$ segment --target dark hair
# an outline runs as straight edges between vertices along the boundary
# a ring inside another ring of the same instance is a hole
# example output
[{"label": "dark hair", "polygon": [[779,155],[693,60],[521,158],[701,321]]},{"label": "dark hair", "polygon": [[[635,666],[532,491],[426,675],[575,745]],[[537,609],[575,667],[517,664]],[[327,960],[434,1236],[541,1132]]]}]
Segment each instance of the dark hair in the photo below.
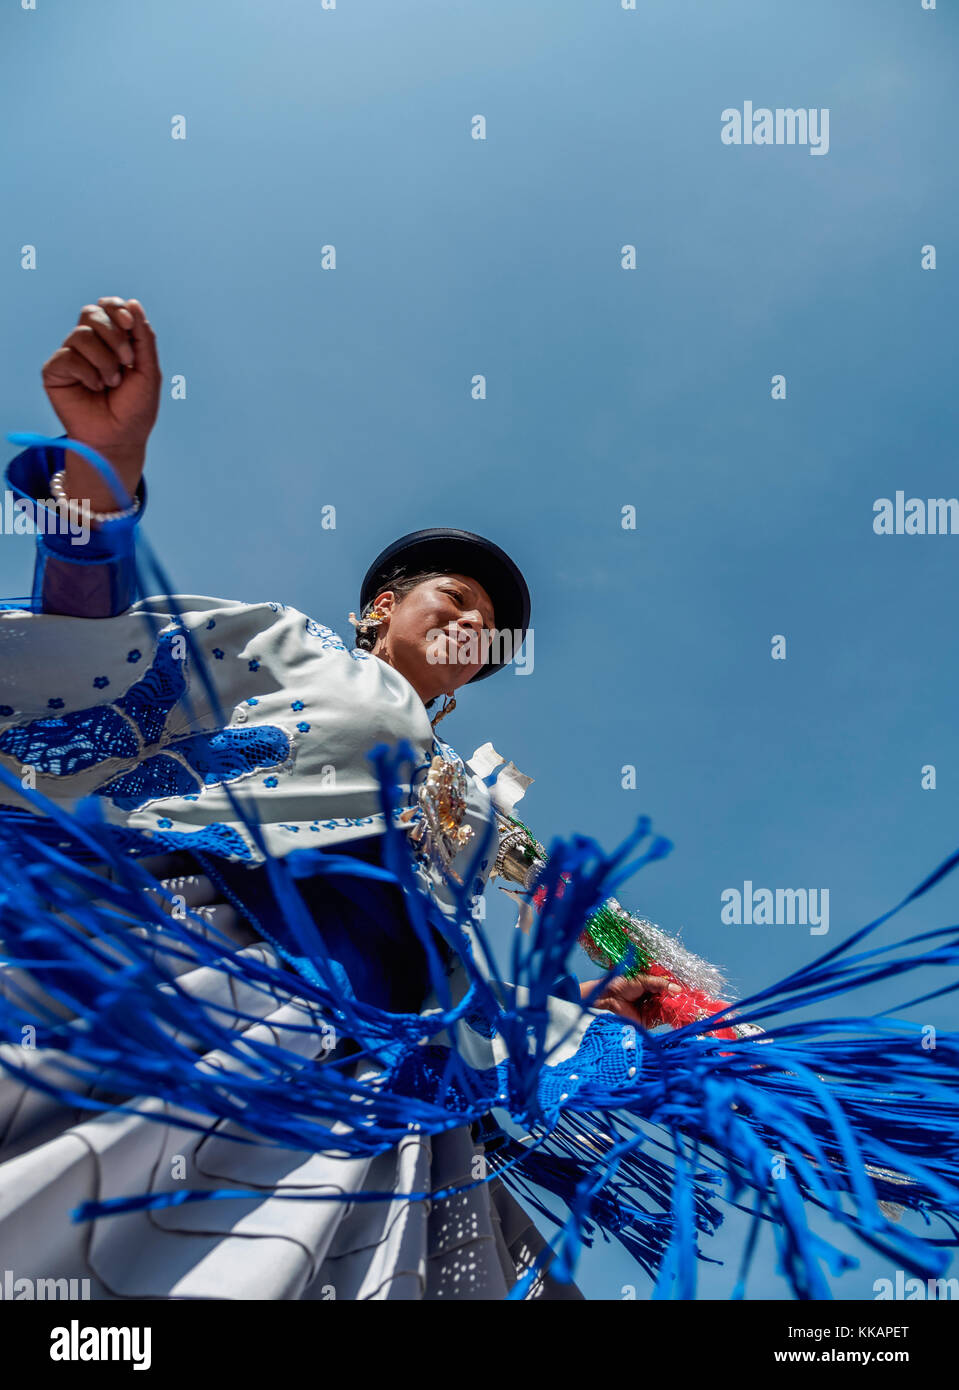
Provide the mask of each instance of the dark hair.
[{"label": "dark hair", "polygon": [[[389,571],[377,585],[377,593],[392,591],[399,602],[421,583],[447,577],[447,571],[420,571],[410,572],[406,566],[400,565]],[[372,653],[376,640],[375,630],[356,634],[354,648]],[[375,609],[375,601],[371,601],[360,615],[361,620]],[[430,709],[436,702],[435,698],[426,703],[426,708]]]}]

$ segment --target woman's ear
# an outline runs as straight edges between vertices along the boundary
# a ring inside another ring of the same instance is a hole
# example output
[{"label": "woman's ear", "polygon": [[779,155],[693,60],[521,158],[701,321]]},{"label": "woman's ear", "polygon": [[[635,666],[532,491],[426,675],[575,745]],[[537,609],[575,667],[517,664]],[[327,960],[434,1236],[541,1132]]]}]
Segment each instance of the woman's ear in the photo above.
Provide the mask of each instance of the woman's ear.
[{"label": "woman's ear", "polygon": [[377,610],[387,616],[391,616],[396,600],[395,595],[393,591],[385,591],[374,598],[374,605]]}]

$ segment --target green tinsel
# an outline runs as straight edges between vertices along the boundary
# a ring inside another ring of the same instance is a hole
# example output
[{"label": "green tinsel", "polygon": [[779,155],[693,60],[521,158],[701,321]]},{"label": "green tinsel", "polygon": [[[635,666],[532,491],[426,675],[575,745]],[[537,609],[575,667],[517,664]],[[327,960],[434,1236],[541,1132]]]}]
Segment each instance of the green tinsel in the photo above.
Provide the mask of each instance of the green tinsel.
[{"label": "green tinsel", "polygon": [[646,972],[652,959],[625,930],[621,916],[604,904],[588,917],[586,927],[580,938],[580,943],[593,961],[605,969],[620,966],[621,972],[628,980]]},{"label": "green tinsel", "polygon": [[[581,946],[593,962],[605,969],[620,967],[624,978],[631,979],[647,972],[652,959],[624,928],[622,916],[605,903],[587,918],[586,926],[579,939]],[[530,829],[516,815],[506,815],[510,822],[523,830],[527,837],[522,853],[527,862],[545,861],[545,853]]]}]

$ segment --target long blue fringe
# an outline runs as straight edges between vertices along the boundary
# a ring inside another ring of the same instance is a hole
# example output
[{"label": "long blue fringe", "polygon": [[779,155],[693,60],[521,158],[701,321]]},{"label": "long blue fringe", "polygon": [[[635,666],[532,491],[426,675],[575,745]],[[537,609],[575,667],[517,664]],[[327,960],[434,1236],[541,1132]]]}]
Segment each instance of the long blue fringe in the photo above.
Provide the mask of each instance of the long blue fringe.
[{"label": "long blue fringe", "polygon": [[[704,1028],[729,1024],[727,1013],[666,1035],[642,1033],[612,1015],[596,1015],[576,1056],[559,1063],[545,1041],[549,991],[570,960],[587,915],[637,870],[669,850],[645,818],[612,856],[586,836],[550,845],[546,902],[528,939],[516,932],[507,984],[481,921],[472,916],[469,869],[457,894],[457,922],[450,925],[417,887],[405,837],[393,817],[414,753],[403,744],[372,750],[386,826],[383,869],[317,850],[270,856],[248,802],[224,785],[236,816],[264,853],[282,931],[271,939],[279,966],[249,959],[194,914],[173,918],[160,905],[171,898],[134,857],[91,796],[71,815],[0,768],[0,782],[28,801],[37,815],[0,814],[0,841],[8,871],[0,888],[0,930],[10,974],[0,998],[0,1037],[18,1043],[27,1024],[36,1030],[36,1047],[55,1049],[61,1083],[3,1057],[0,1065],[24,1084],[79,1110],[138,1112],[145,1096],[162,1100],[174,1109],[146,1117],[203,1133],[224,1119],[242,1128],[232,1141],[374,1155],[395,1145],[414,1126],[431,1135],[472,1121],[486,1124],[487,1172],[470,1187],[499,1176],[560,1230],[510,1298],[520,1298],[547,1262],[554,1277],[572,1279],[581,1247],[600,1235],[618,1240],[655,1282],[654,1297],[694,1298],[701,1237],[718,1229],[725,1206],[752,1216],[733,1295],[742,1298],[762,1222],[774,1229],[781,1272],[798,1298],[831,1298],[829,1280],[858,1261],[809,1230],[808,1211],[824,1211],[846,1232],[917,1275],[940,1275],[959,1240],[959,1033],[940,1033],[927,1051],[922,1027],[883,1014],[773,1023],[792,1013],[922,967],[946,969],[946,984],[907,1003],[933,999],[959,988],[959,927],[941,927],[886,946],[870,944],[878,928],[957,867],[957,851],[899,904],[799,970],[736,1004],[736,1020],[760,1023],[767,1033],[731,1042],[703,1036]],[[297,890],[297,881],[315,873],[386,880],[401,887],[413,929],[425,948],[441,1008],[428,1016],[391,1014],[350,997]],[[177,983],[176,962],[212,968],[282,1000],[295,999],[313,1015],[303,1031],[329,1026],[360,1050],[312,1065],[290,1049],[242,1035],[262,1015],[194,999]],[[264,1194],[240,1189],[135,1194],[83,1205],[73,1215],[82,1221],[130,1211]],[[462,1021],[507,1043],[508,1060],[484,1073],[470,1067],[455,1044]],[[464,962],[471,986],[455,1006],[431,936],[432,926]],[[927,1235],[888,1222],[876,1204],[882,1199],[921,1215]],[[226,722],[201,653],[186,629],[187,646],[218,718]],[[140,555],[179,618],[168,582],[142,538]],[[351,1073],[359,1056],[379,1063],[380,1077],[361,1084]],[[239,1070],[200,1069],[198,1059],[215,1050]],[[394,1200],[404,1193],[348,1193],[350,1202]],[[340,1195],[276,1193],[283,1200],[344,1200]],[[130,934],[130,916],[151,929],[145,938]],[[20,441],[78,447],[72,442],[21,436]],[[528,989],[528,1003],[517,1004],[513,985]],[[408,1196],[440,1198],[462,1187]],[[143,615],[153,637],[159,620]]]}]

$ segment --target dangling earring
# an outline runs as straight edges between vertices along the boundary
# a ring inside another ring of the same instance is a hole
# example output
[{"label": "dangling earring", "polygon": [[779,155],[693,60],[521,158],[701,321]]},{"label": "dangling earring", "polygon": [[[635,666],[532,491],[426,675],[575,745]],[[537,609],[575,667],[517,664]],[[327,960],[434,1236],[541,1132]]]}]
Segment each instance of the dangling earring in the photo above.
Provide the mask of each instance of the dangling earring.
[{"label": "dangling earring", "polygon": [[437,724],[449,713],[456,707],[456,701],[455,696],[451,693],[447,693],[444,697],[444,703],[440,710],[431,720],[431,727],[435,730]]},{"label": "dangling earring", "polygon": [[351,611],[348,617],[350,622],[354,627],[358,635],[365,635],[376,630],[388,614],[374,608],[363,619],[358,619],[355,613]]}]

